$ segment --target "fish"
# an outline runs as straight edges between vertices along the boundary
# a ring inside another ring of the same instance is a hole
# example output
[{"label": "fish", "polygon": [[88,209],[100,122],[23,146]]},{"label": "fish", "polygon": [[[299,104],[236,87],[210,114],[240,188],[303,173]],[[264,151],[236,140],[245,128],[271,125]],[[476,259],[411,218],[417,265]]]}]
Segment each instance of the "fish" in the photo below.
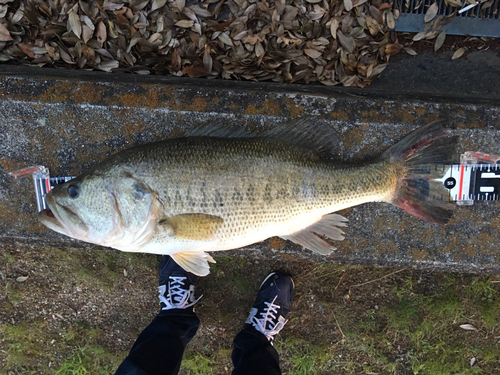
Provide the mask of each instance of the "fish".
[{"label": "fish", "polygon": [[431,223],[444,224],[451,218],[454,205],[447,199],[441,199],[449,194],[439,179],[442,175],[430,166],[452,164],[457,140],[442,123],[432,123],[417,129],[389,148],[375,159],[359,163],[339,163],[334,160],[338,139],[331,128],[317,125],[317,120],[305,117],[297,119],[265,132],[253,133],[233,127],[202,127],[184,136],[133,147],[115,154],[73,179],[52,189],[46,196],[47,208],[39,213],[39,221],[54,231],[79,240],[124,251],[170,255],[180,266],[198,276],[209,274],[209,262],[215,262],[208,252],[236,249],[276,236],[293,242],[319,254],[328,255],[336,248],[330,242],[344,240],[348,220],[335,212],[369,202],[386,202],[401,208],[413,216]]}]

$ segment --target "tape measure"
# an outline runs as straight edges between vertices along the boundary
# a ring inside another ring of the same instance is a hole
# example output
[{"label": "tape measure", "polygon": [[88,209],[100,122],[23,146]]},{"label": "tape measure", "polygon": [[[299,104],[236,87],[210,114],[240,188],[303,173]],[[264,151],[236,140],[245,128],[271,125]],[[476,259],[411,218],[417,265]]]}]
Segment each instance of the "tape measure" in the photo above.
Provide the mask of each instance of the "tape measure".
[{"label": "tape measure", "polygon": [[449,191],[449,196],[450,200],[455,201],[460,205],[471,205],[476,201],[494,201],[500,199],[500,157],[479,152],[472,152],[468,151],[461,155],[461,165],[451,165],[444,173],[442,178],[439,179]]},{"label": "tape measure", "polygon": [[15,179],[32,176],[34,181],[34,185],[37,203],[38,213],[44,209],[48,208],[45,198],[48,192],[56,186],[60,184],[64,183],[74,178],[75,177],[50,177],[49,171],[46,167],[42,166],[33,166],[8,173],[13,176]]},{"label": "tape measure", "polygon": [[[448,200],[455,201],[460,205],[471,205],[476,201],[494,201],[500,199],[500,157],[478,152],[465,152],[461,157],[461,164],[446,166],[433,166],[442,171],[442,177],[435,180],[442,182],[449,193],[449,197],[440,197]],[[32,176],[34,181],[38,212],[47,208],[45,197],[48,192],[56,186],[66,182],[75,177],[50,177],[48,169],[43,166],[35,166],[8,173],[17,178]]]},{"label": "tape measure", "polygon": [[445,187],[449,189],[450,199],[460,204],[471,204],[475,201],[484,201],[499,200],[500,190],[500,165],[494,164],[479,164],[475,165],[455,165],[451,166],[440,181],[442,181]]}]

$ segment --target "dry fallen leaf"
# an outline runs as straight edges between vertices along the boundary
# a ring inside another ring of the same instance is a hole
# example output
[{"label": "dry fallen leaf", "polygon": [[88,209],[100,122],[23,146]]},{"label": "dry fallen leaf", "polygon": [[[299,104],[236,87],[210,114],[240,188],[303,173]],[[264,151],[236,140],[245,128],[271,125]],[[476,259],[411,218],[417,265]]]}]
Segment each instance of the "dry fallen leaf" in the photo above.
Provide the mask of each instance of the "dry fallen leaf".
[{"label": "dry fallen leaf", "polygon": [[446,5],[454,7],[462,8],[463,6],[462,2],[458,0],[444,0],[446,4]]},{"label": "dry fallen leaf", "polygon": [[402,47],[400,44],[387,44],[385,47],[385,53],[388,55],[395,55],[399,53]]},{"label": "dry fallen leaf", "polygon": [[337,30],[339,26],[339,22],[336,18],[332,20],[330,27],[330,31],[333,38],[336,39],[337,37]]},{"label": "dry fallen leaf", "polygon": [[338,30],[337,33],[338,38],[341,44],[347,51],[352,53],[356,47],[356,43],[354,39],[349,35],[345,36],[342,32],[343,31]]},{"label": "dry fallen leaf", "polygon": [[176,4],[178,9],[182,12],[183,8],[184,10],[185,4],[185,0],[176,0]]},{"label": "dry fallen leaf", "polygon": [[304,52],[307,55],[312,58],[318,58],[322,56],[322,53],[320,51],[313,49],[305,49]]},{"label": "dry fallen leaf", "polygon": [[353,3],[352,0],[343,0],[345,10],[348,12],[350,12],[351,11],[353,7]]},{"label": "dry fallen leaf", "polygon": [[203,64],[208,74],[212,72],[213,64],[213,60],[209,52],[207,51],[205,51],[203,57]]},{"label": "dry fallen leaf", "polygon": [[389,28],[390,29],[394,29],[395,27],[395,17],[391,10],[387,11],[386,18],[387,25]]},{"label": "dry fallen leaf", "polygon": [[260,42],[255,45],[255,53],[256,57],[261,57],[264,53],[265,55],[265,50],[261,43]]},{"label": "dry fallen leaf", "polygon": [[439,8],[438,3],[436,2],[429,7],[424,17],[424,21],[425,23],[429,22],[435,18],[438,12]]},{"label": "dry fallen leaf", "polygon": [[434,47],[434,51],[436,52],[441,48],[444,43],[446,36],[446,30],[443,30],[438,36],[436,39]]},{"label": "dry fallen leaf", "polygon": [[123,4],[116,3],[108,0],[104,0],[104,2],[102,7],[105,11],[106,10],[112,11],[120,9],[123,7]]},{"label": "dry fallen leaf", "polygon": [[35,54],[32,51],[32,47],[34,46],[26,43],[19,43],[17,46],[20,50],[28,56],[33,58]]},{"label": "dry fallen leaf", "polygon": [[176,21],[175,26],[177,26],[183,28],[190,28],[194,25],[194,21],[192,20],[181,20],[177,22]]},{"label": "dry fallen leaf", "polygon": [[82,41],[83,39],[84,43],[88,43],[88,42],[92,37],[94,33],[94,31],[89,27],[85,24],[83,25],[82,26]]},{"label": "dry fallen leaf", "polygon": [[97,25],[95,33],[95,36],[97,40],[100,44],[102,46],[104,42],[105,42],[107,38],[107,34],[106,27],[102,21],[99,21],[99,22]]},{"label": "dry fallen leaf", "polygon": [[203,77],[207,75],[207,72],[204,66],[199,65],[193,66],[195,65],[190,65],[192,66],[187,66],[183,68],[182,73],[186,74],[190,77],[192,78],[196,78]]},{"label": "dry fallen leaf", "polygon": [[27,280],[28,278],[28,276],[20,276],[16,278],[16,281],[19,282],[23,282]]},{"label": "dry fallen leaf", "polygon": [[465,330],[473,331],[477,330],[477,328],[470,324],[462,324],[464,325],[460,325],[460,329],[461,328]]},{"label": "dry fallen leaf", "polygon": [[230,37],[225,33],[221,33],[218,35],[218,39],[225,44],[229,46],[233,46],[233,43]]},{"label": "dry fallen leaf", "polygon": [[427,36],[428,32],[429,31],[423,31],[418,33],[411,39],[414,41],[418,41],[423,39]]},{"label": "dry fallen leaf", "polygon": [[201,17],[211,17],[212,15],[213,14],[209,11],[205,9],[198,6],[199,5],[194,5],[189,8],[195,13],[195,14]]},{"label": "dry fallen leaf", "polygon": [[68,20],[70,28],[73,32],[79,39],[81,38],[82,28],[81,22],[76,12],[72,10],[69,14]]},{"label": "dry fallen leaf", "polygon": [[0,23],[0,40],[1,42],[5,42],[12,41],[13,39],[10,34],[10,33],[5,24]]},{"label": "dry fallen leaf", "polygon": [[410,55],[415,56],[417,55],[417,52],[413,49],[410,47],[404,47],[404,51]]},{"label": "dry fallen leaf", "polygon": [[381,30],[381,26],[378,21],[374,18],[370,16],[366,16],[366,26],[367,26],[370,33],[373,36],[377,35]]},{"label": "dry fallen leaf", "polygon": [[64,62],[68,63],[69,64],[76,64],[76,63],[73,59],[71,55],[63,49],[61,49],[60,48],[59,53]]},{"label": "dry fallen leaf", "polygon": [[158,9],[162,7],[166,4],[166,0],[153,0],[152,2],[151,11],[157,10]]},{"label": "dry fallen leaf", "polygon": [[96,67],[99,69],[108,72],[112,71],[111,70],[119,67],[119,62],[115,60],[105,60],[107,61],[103,61]]},{"label": "dry fallen leaf", "polygon": [[451,59],[454,60],[459,58],[464,54],[465,50],[462,46],[461,48],[457,49],[454,53]]}]

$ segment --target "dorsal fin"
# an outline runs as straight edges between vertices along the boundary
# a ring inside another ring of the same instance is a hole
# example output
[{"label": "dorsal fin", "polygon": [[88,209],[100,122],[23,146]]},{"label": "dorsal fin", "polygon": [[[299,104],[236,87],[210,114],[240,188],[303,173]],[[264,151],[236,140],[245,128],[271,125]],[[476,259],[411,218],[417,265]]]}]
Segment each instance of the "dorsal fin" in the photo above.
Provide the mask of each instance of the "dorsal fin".
[{"label": "dorsal fin", "polygon": [[259,133],[254,133],[238,126],[223,124],[204,123],[199,126],[188,132],[184,135],[188,137],[203,136],[209,137],[228,138],[242,138],[257,137]]},{"label": "dorsal fin", "polygon": [[334,130],[329,127],[321,120],[318,117],[312,116],[296,118],[282,123],[273,128],[263,132],[251,131],[232,125],[215,125],[210,123],[204,124],[193,130],[186,133],[187,137],[202,136],[228,138],[270,138],[277,139],[305,148],[312,150],[321,154],[338,148],[340,141],[336,135]]},{"label": "dorsal fin", "polygon": [[278,139],[321,153],[327,152],[338,148],[340,141],[336,135],[334,130],[328,126],[320,119],[314,116],[296,118],[292,120],[284,122],[271,129],[259,134],[259,137],[266,137]]}]

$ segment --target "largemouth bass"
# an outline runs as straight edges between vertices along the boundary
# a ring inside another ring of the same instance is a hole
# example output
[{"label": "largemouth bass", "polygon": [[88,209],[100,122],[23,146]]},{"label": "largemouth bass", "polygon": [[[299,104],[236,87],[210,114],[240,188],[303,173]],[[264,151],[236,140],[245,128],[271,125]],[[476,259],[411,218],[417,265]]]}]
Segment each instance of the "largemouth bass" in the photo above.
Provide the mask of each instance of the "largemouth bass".
[{"label": "largemouth bass", "polygon": [[448,194],[443,185],[432,179],[439,178],[429,164],[451,164],[457,139],[449,136],[440,124],[430,124],[415,131],[390,148],[375,160],[359,164],[336,164],[322,157],[322,152],[331,146],[327,135],[309,136],[313,127],[307,118],[260,135],[254,135],[219,129],[131,148],[116,154],[74,179],[58,186],[48,193],[46,199],[49,208],[39,213],[39,220],[52,230],[80,240],[125,251],[167,254],[186,270],[201,276],[209,274],[208,262],[214,260],[205,252],[235,249],[275,236],[292,241],[320,254],[329,254],[334,248],[327,240],[342,240],[347,219],[333,212],[364,203],[378,201],[391,203],[417,217],[432,223],[445,223],[450,219],[453,206],[450,202],[432,199]]}]

